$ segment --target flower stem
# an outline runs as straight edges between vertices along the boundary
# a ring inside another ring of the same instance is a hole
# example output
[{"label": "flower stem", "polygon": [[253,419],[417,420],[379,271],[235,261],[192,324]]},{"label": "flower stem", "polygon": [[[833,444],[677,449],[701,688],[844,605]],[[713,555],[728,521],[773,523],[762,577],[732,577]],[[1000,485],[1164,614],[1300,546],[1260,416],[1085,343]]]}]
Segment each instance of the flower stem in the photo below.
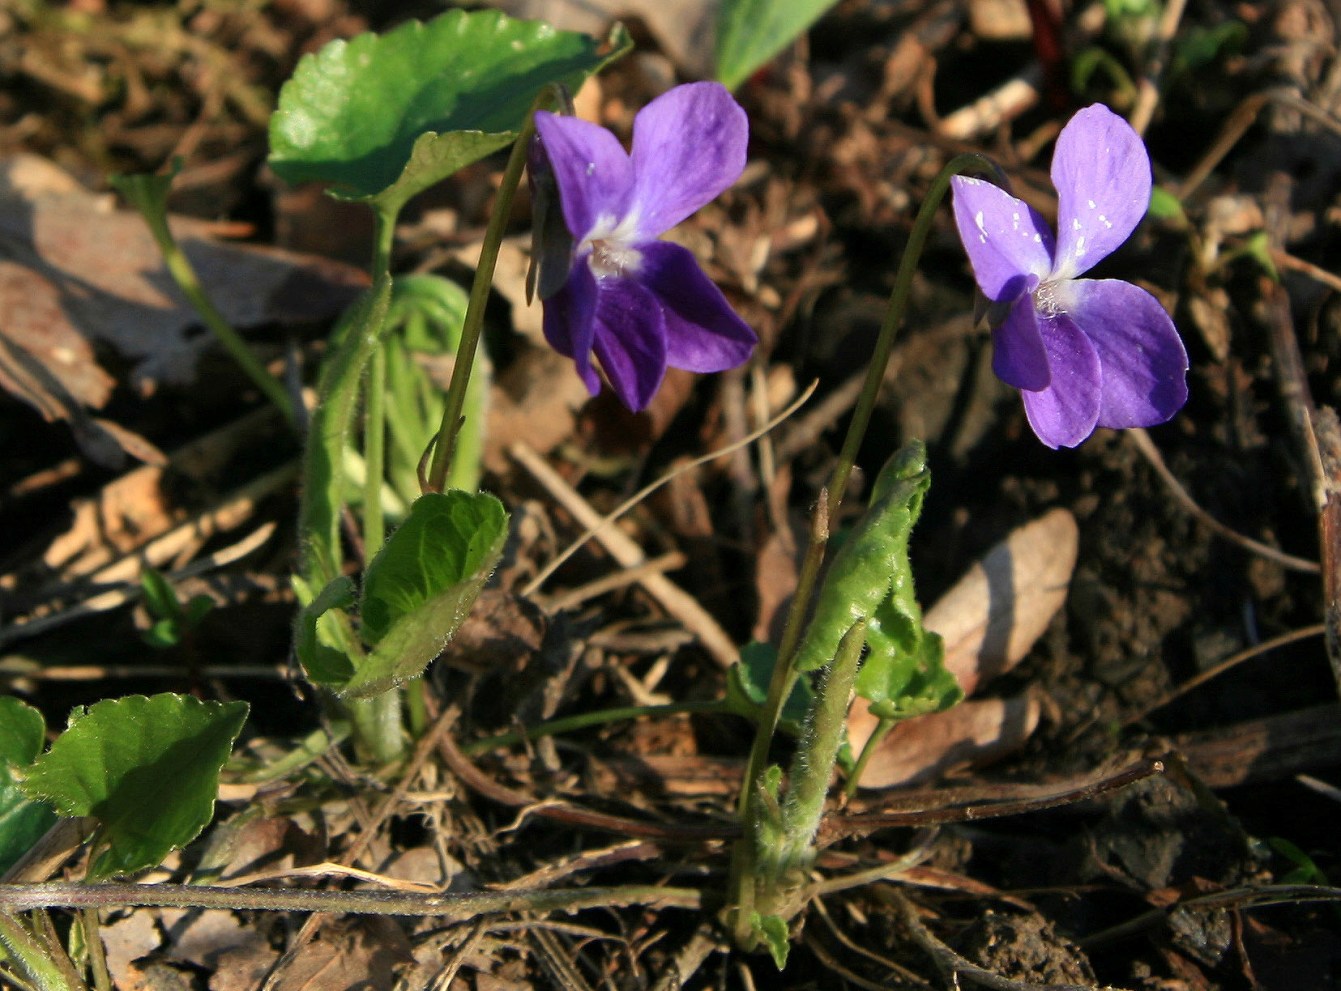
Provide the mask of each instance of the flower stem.
[{"label": "flower stem", "polygon": [[246,375],[268,400],[279,410],[290,425],[296,428],[297,420],[290,395],[282,383],[263,366],[240,335],[221,313],[206,293],[192,264],[178,244],[167,223],[165,213],[142,209],[142,213],[163,256],[167,270],[180,290],[208,328]]},{"label": "flower stem", "polygon": [[549,104],[551,97],[549,87],[537,97],[513,146],[496,196],[470,292],[468,306],[441,422],[426,479],[427,491],[441,492],[445,486],[467,396],[467,389],[483,326],[484,314],[502,239],[509,219],[512,203],[526,163],[528,148],[535,131],[534,111]]},{"label": "flower stem", "polygon": [[844,793],[849,799],[855,796],[864,770],[879,744],[897,724],[898,720],[890,719],[881,719],[863,747],[844,788]]},{"label": "flower stem", "polygon": [[843,739],[847,713],[865,642],[866,620],[855,623],[844,636],[817,697],[806,732],[793,757],[787,796],[782,819],[784,837],[779,867],[784,872],[810,870],[812,841],[819,826],[836,758]]},{"label": "flower stem", "polygon": [[363,454],[365,466],[363,510],[363,532],[365,567],[381,548],[385,534],[382,500],[385,469],[387,356],[384,342],[372,352],[365,385]]},{"label": "flower stem", "polygon": [[877,400],[897,332],[903,320],[913,276],[940,203],[953,176],[965,172],[982,172],[1007,185],[999,168],[984,156],[967,152],[951,159],[933,182],[913,224],[861,392],[840,454],[816,508],[810,543],[805,554],[779,649],[778,657],[747,764],[739,805],[744,836],[735,847],[728,887],[728,920],[738,945],[751,948],[755,941],[750,924],[754,900],[755,832],[763,814],[758,805],[769,747],[783,706],[797,675],[791,667],[823,562],[828,536],[828,524],[839,508]]}]

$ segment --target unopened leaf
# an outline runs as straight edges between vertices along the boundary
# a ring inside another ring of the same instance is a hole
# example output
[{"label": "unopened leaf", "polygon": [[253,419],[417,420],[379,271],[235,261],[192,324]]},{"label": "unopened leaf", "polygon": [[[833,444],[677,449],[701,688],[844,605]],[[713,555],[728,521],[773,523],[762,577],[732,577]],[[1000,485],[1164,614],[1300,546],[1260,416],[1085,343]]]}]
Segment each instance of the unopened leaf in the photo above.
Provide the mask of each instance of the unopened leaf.
[{"label": "unopened leaf", "polygon": [[589,36],[556,30],[541,22],[514,20],[498,12],[452,10],[426,23],[410,20],[384,35],[368,34],[329,43],[319,52],[306,56],[280,94],[278,108],[270,123],[271,167],[288,182],[324,180],[352,199],[384,198],[400,202],[512,140],[523,125],[536,95],[546,86],[557,82],[575,91],[586,77],[628,49],[628,38],[620,29],[604,44]]},{"label": "unopened leaf", "polygon": [[300,576],[293,576],[292,580],[302,606],[295,623],[294,650],[307,677],[316,684],[332,687],[342,685],[353,675],[354,668],[348,652],[350,645],[342,634],[341,613],[353,605],[355,598],[354,582],[346,576],[338,576],[314,596]]},{"label": "unopened leaf", "polygon": [[414,503],[405,522],[392,535],[368,567],[364,580],[360,613],[362,636],[374,648],[339,693],[351,697],[371,697],[419,674],[442,649],[460,625],[498,559],[507,534],[508,514],[492,494],[454,491],[424,494]]},{"label": "unopened leaf", "polygon": [[798,671],[818,670],[832,660],[848,630],[859,620],[871,620],[878,606],[888,600],[893,600],[884,617],[888,635],[894,635],[897,623],[920,625],[921,614],[915,599],[907,543],[930,481],[924,446],[915,441],[896,453],[881,471],[872,492],[872,505],[834,556],[795,662]]},{"label": "unopened leaf", "polygon": [[30,797],[50,802],[64,816],[92,816],[100,821],[98,844],[104,848],[89,870],[91,880],[131,873],[159,864],[169,851],[195,839],[212,817],[220,770],[249,712],[245,702],[215,703],[172,693],[150,697],[136,696],[104,701],[72,711],[68,728],[24,775],[23,790]]},{"label": "unopened leaf", "polygon": [[28,850],[55,822],[56,816],[47,805],[33,800],[23,793],[16,779],[15,770],[21,771],[33,762],[41,752],[44,742],[45,724],[40,711],[11,696],[2,696],[0,700],[0,875],[4,872]]}]

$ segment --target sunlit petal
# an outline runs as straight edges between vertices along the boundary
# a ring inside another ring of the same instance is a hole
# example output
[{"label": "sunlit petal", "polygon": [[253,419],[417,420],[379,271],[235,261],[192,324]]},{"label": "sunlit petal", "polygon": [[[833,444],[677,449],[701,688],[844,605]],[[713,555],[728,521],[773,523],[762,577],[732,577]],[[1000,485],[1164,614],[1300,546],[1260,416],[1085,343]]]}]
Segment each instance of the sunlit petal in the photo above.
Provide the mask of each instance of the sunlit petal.
[{"label": "sunlit petal", "polygon": [[1059,196],[1055,279],[1070,279],[1083,273],[1122,244],[1129,237],[1149,208],[1152,184],[1150,158],[1141,139],[1128,123],[1104,106],[1097,103],[1076,113],[1059,134],[1052,164],[1052,178]]},{"label": "sunlit petal", "polygon": [[655,242],[642,247],[643,264],[638,279],[656,295],[664,310],[667,362],[670,366],[694,372],[716,372],[735,367],[746,361],[757,343],[757,335],[732,309],[720,290],[702,271],[691,253],[682,246],[666,242]]},{"label": "sunlit petal", "polygon": [[1087,336],[1066,316],[1055,316],[1039,319],[1040,331],[1047,353],[1051,375],[1050,385],[1045,390],[1021,392],[1027,418],[1035,433],[1043,443],[1052,448],[1077,446],[1091,434],[1097,422],[1100,404],[1101,370],[1099,359]]},{"label": "sunlit petal", "polygon": [[625,215],[632,192],[633,168],[631,161],[613,134],[600,126],[574,117],[563,117],[547,112],[536,112],[536,128],[558,185],[564,218],[575,240],[580,241],[598,226],[613,227]]},{"label": "sunlit petal", "polygon": [[630,201],[640,239],[658,237],[718,196],[738,179],[746,163],[748,123],[745,113],[722,85],[710,81],[677,86],[646,105],[635,118],[632,151],[634,192]]},{"label": "sunlit petal", "polygon": [[1035,210],[991,183],[970,177],[957,176],[952,179],[954,217],[977,282],[986,297],[994,302],[1009,301],[1032,290],[1053,266],[1052,251],[1053,237],[1045,221]]},{"label": "sunlit petal", "polygon": [[1102,390],[1097,425],[1114,428],[1145,427],[1166,422],[1182,408],[1187,398],[1188,357],[1170,317],[1155,298],[1137,286],[1118,280],[1077,280],[1066,285],[1067,312],[1092,343],[1102,366]]}]

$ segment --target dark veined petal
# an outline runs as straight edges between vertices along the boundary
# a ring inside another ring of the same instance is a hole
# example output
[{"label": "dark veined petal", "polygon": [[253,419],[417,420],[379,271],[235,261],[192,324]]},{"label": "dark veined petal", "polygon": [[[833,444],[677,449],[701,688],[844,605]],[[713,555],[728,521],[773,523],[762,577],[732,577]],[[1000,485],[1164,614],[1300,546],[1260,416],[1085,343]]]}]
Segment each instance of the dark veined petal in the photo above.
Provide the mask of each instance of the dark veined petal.
[{"label": "dark veined petal", "polygon": [[586,261],[582,260],[574,265],[567,281],[560,290],[544,302],[543,328],[546,339],[557,352],[573,359],[578,373],[592,394],[598,393],[600,386],[599,376],[592,367],[590,357],[594,342],[597,295],[597,283]]},{"label": "dark veined petal", "polygon": [[576,241],[581,241],[598,225],[613,227],[624,217],[632,194],[633,168],[631,161],[613,134],[600,126],[574,117],[563,117],[539,110],[536,114],[536,129],[558,185],[563,214],[569,230]]},{"label": "dark veined petal", "polygon": [[1048,388],[1038,391],[1020,391],[1031,428],[1042,442],[1052,448],[1077,446],[1092,433],[1098,418],[1102,380],[1100,361],[1089,339],[1066,315],[1046,316],[1040,314],[1039,327],[1050,364],[1051,382]]},{"label": "dark veined petal", "polygon": [[717,372],[738,366],[748,359],[757,343],[757,335],[731,307],[718,287],[703,273],[691,252],[679,245],[667,242],[653,242],[640,247],[642,262],[636,278],[657,297],[664,308],[667,365],[694,372]]},{"label": "dark veined petal", "polygon": [[1007,384],[1023,390],[1038,391],[1047,388],[1051,381],[1049,361],[1041,335],[1033,295],[1024,295],[1016,301],[1002,323],[993,330],[993,369],[998,378]]},{"label": "dark veined petal", "polygon": [[953,210],[957,227],[978,284],[985,296],[994,302],[1011,301],[1032,290],[1053,268],[1053,237],[1045,220],[1027,204],[985,180],[956,175],[952,180]]},{"label": "dark veined petal", "polygon": [[1172,320],[1157,300],[1145,290],[1121,280],[1076,280],[1064,285],[1065,293],[1057,296],[1074,322],[1089,338],[1101,362],[1103,380],[1098,425],[1113,428],[1147,427],[1168,421],[1186,403],[1188,358]]},{"label": "dark veined petal", "polygon": [[648,240],[659,236],[710,202],[737,180],[745,167],[749,124],[745,113],[722,85],[711,81],[676,86],[651,102],[637,114],[634,124],[632,152],[634,190],[631,203],[639,239]]},{"label": "dark veined petal", "polygon": [[662,307],[650,290],[627,278],[608,277],[596,280],[595,334],[594,348],[612,388],[625,406],[634,411],[645,408],[661,384],[666,370],[666,337]]},{"label": "dark veined petal", "polygon": [[1123,118],[1097,103],[1076,113],[1059,134],[1050,173],[1059,197],[1055,279],[1071,279],[1083,273],[1126,241],[1148,210],[1152,185],[1150,158],[1140,137]]}]

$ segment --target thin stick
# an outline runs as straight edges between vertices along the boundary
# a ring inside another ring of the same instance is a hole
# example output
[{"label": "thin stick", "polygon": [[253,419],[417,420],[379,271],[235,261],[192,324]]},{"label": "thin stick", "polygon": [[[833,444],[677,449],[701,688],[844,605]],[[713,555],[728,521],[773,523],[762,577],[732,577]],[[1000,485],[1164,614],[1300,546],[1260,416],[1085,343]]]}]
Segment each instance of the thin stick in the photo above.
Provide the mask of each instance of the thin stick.
[{"label": "thin stick", "polygon": [[1217,535],[1255,554],[1272,560],[1289,569],[1312,574],[1318,574],[1321,568],[1317,563],[1281,551],[1236,532],[1211,515],[1197,503],[1168,468],[1158,450],[1146,431],[1141,428],[1131,428],[1124,433],[1136,446],[1181,505]]},{"label": "thin stick", "polygon": [[[609,518],[602,518],[597,511],[529,446],[520,442],[510,447],[509,454],[520,464],[583,526],[599,541],[621,566],[629,568],[641,566],[647,559],[638,544],[619,530],[608,526]],[[662,574],[652,573],[644,576],[639,582],[668,613],[694,634],[712,657],[725,668],[738,661],[739,650],[730,637],[698,601]]]},{"label": "thin stick", "polygon": [[1327,631],[1327,624],[1316,624],[1278,636],[1231,655],[1223,661],[1195,675],[1174,689],[1124,719],[1122,725],[1126,727],[1143,719],[1203,684],[1246,661],[1270,652],[1278,648],[1310,637],[1324,635]]},{"label": "thin stick", "polygon": [[659,488],[685,473],[736,451],[762,438],[795,413],[813,394],[818,385],[817,379],[789,406],[762,426],[739,440],[702,456],[682,464],[640,490],[600,520],[554,559],[521,590],[522,596],[531,596],[564,563],[593,537],[598,537],[617,520]]}]

